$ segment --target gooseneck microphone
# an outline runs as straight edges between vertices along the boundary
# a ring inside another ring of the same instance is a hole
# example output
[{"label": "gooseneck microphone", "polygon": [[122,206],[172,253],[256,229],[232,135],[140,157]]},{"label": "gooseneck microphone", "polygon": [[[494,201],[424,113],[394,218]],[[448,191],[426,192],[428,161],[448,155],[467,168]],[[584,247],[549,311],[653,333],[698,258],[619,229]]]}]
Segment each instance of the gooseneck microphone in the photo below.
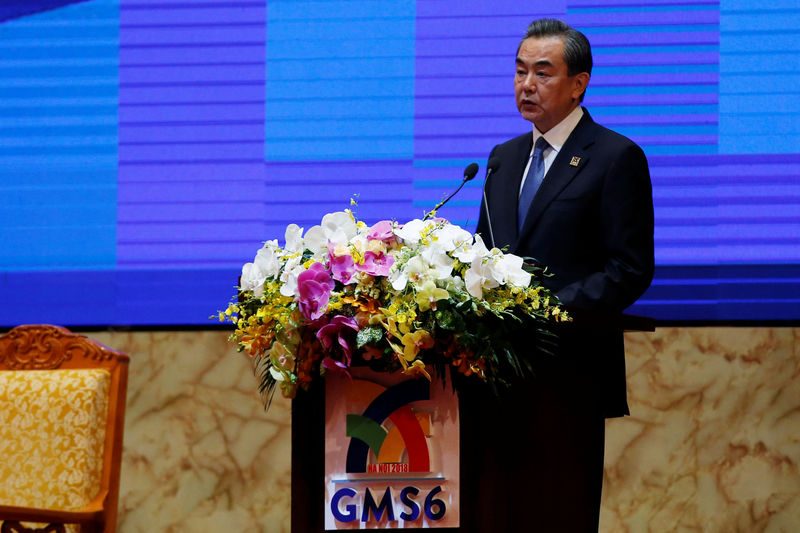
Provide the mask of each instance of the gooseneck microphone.
[{"label": "gooseneck microphone", "polygon": [[426,220],[432,216],[456,194],[460,191],[464,184],[473,179],[479,170],[479,165],[474,162],[468,165],[464,170],[463,179],[461,183],[456,190],[452,193],[444,200],[435,206],[433,210],[426,214],[423,220]]},{"label": "gooseneck microphone", "polygon": [[491,174],[499,168],[501,161],[497,156],[493,156],[488,161],[487,166],[487,170],[483,188],[483,204],[489,232],[489,236],[491,240],[491,248],[495,248],[495,242],[490,215],[486,190]]}]

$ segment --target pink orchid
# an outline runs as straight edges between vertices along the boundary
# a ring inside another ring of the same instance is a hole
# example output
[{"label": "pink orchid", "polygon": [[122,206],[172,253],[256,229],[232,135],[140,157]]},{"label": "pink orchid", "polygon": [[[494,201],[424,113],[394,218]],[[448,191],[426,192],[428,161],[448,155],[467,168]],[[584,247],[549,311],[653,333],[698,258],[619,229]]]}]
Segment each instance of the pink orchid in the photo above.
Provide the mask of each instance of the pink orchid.
[{"label": "pink orchid", "polygon": [[395,261],[394,256],[387,254],[378,254],[371,251],[367,251],[364,256],[364,263],[356,266],[357,270],[373,276],[388,276],[391,268]]},{"label": "pink orchid", "polygon": [[328,272],[321,263],[313,263],[308,269],[299,274],[297,278],[298,300],[299,307],[305,318],[309,320],[315,320],[321,317],[326,311],[331,292],[335,285]]},{"label": "pink orchid", "polygon": [[396,238],[393,232],[393,225],[391,221],[383,220],[373,225],[369,230],[367,234],[367,239],[372,240],[378,240],[382,241],[388,245],[390,245],[396,242]]},{"label": "pink orchid", "polygon": [[336,256],[330,253],[330,262],[331,272],[333,279],[347,285],[353,281],[353,276],[356,270],[355,263],[351,255],[347,254]]},{"label": "pink orchid", "polygon": [[352,349],[345,335],[350,331],[358,331],[359,329],[357,322],[354,318],[341,315],[337,315],[331,319],[329,323],[323,326],[317,331],[316,336],[321,342],[326,352],[333,354],[337,346],[343,355],[343,361],[337,360],[330,356],[325,357],[321,364],[327,369],[347,372],[350,366],[352,358]]}]

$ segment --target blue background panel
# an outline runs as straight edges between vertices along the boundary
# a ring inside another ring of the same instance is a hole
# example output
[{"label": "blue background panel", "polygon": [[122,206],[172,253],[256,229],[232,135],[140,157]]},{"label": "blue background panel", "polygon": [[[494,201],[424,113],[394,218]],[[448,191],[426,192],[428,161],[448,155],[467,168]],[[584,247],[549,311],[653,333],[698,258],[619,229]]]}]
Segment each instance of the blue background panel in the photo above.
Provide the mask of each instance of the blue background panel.
[{"label": "blue background panel", "polygon": [[[592,43],[595,64],[585,103],[596,120],[642,145],[650,163],[656,221],[656,276],[651,288],[630,311],[666,320],[799,320],[800,312],[800,8],[794,0],[781,0],[758,6],[746,0],[564,0],[533,4],[509,0],[272,1],[36,0],[0,8],[0,327],[27,322],[52,322],[67,325],[201,325],[232,296],[237,275],[265,239],[282,239],[287,224],[315,225],[325,213],[349,207],[350,197],[358,197],[357,216],[369,223],[385,218],[405,220],[420,216],[460,185],[463,168],[474,160],[483,167],[492,146],[532,129],[517,113],[513,95],[514,52],[529,21],[542,16],[561,17],[585,33]],[[482,189],[482,171],[439,214],[472,231],[476,225]]]}]

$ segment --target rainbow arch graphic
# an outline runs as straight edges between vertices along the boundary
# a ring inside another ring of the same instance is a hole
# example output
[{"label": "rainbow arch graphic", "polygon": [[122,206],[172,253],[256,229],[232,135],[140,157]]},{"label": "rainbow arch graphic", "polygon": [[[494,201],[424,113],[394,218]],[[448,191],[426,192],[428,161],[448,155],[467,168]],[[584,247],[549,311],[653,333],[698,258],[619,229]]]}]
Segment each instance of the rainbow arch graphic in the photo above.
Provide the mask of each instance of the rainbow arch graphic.
[{"label": "rainbow arch graphic", "polygon": [[[408,405],[414,402],[430,399],[430,383],[422,379],[411,379],[388,388],[375,397],[362,414],[348,414],[346,420],[346,435],[351,438],[346,459],[346,473],[360,473],[367,472],[368,453],[372,450],[379,463],[400,463],[403,450],[408,450],[408,472],[430,472],[430,458],[426,436],[430,435],[430,417],[426,414],[415,414]],[[388,418],[395,426],[388,432],[382,425]]]}]

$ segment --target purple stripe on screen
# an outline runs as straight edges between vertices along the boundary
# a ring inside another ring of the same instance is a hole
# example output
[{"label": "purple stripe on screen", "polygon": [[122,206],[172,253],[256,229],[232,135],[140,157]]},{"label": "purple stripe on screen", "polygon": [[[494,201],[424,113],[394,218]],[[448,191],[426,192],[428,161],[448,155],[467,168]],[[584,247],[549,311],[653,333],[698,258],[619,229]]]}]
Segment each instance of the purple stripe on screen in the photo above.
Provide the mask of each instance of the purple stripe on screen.
[{"label": "purple stripe on screen", "polygon": [[485,96],[468,98],[438,97],[419,99],[415,101],[415,118],[435,116],[445,117],[450,116],[475,116],[476,112],[486,115],[496,115],[501,116],[506,113],[515,111],[515,107],[513,93],[506,96]]},{"label": "purple stripe on screen", "polygon": [[717,135],[704,135],[701,134],[697,135],[631,135],[633,141],[644,146],[680,145],[717,145]]},{"label": "purple stripe on screen", "polygon": [[167,150],[163,145],[141,146],[127,146],[123,145],[119,147],[118,154],[120,164],[127,161],[140,161],[144,160],[153,162],[158,161],[198,161],[221,162],[227,159],[238,161],[244,156],[254,157],[258,154],[263,154],[263,142],[252,142],[254,143],[209,144],[169,145]]},{"label": "purple stripe on screen", "polygon": [[231,8],[264,7],[263,1],[236,1],[234,0],[222,2],[173,2],[122,0],[120,7],[120,11],[130,11],[141,10],[152,11],[160,9],[182,9],[193,10],[199,7],[208,8],[216,8],[227,9]]},{"label": "purple stripe on screen", "polygon": [[[609,115],[595,113],[592,115],[596,122],[608,127],[614,126],[637,125],[647,126],[652,125],[714,125],[718,123],[718,116],[715,114],[702,113],[692,114],[674,114],[652,115]],[[589,110],[591,114],[592,109],[590,106]]]},{"label": "purple stripe on screen", "polygon": [[117,229],[117,243],[122,244],[169,243],[200,243],[223,242],[233,234],[237,233],[241,235],[255,235],[263,229],[264,222],[249,222],[241,220],[237,220],[233,222],[214,222],[206,221],[194,223],[138,223],[120,224]]},{"label": "purple stripe on screen", "polygon": [[702,93],[680,93],[678,89],[675,93],[647,93],[646,89],[639,94],[627,94],[607,95],[603,94],[599,95],[587,94],[587,99],[592,98],[588,106],[609,106],[654,105],[691,105],[695,104],[706,105],[713,105],[718,104],[719,98],[717,91]]},{"label": "purple stripe on screen", "polygon": [[162,205],[142,204],[127,204],[120,206],[119,221],[120,226],[139,224],[192,223],[198,222],[219,223],[229,223],[232,218],[232,213],[236,213],[236,223],[254,223],[262,221],[267,204],[263,203],[251,206],[240,202],[233,204],[223,204],[215,203],[193,204],[187,206],[171,204],[167,210]]},{"label": "purple stripe on screen", "polygon": [[266,36],[266,26],[260,27],[219,28],[171,29],[137,29],[120,35],[120,48],[135,46],[170,46],[191,44],[206,46],[216,44],[223,44],[227,46],[234,44],[253,43],[263,41]]},{"label": "purple stripe on screen", "polygon": [[[541,6],[527,4],[523,2],[511,1],[480,1],[472,0],[468,2],[417,2],[416,9],[417,18],[422,18],[434,16],[442,16],[443,10],[450,16],[472,16],[485,17],[503,15],[517,15],[529,17],[536,17]],[[547,3],[549,13],[564,13],[567,8],[567,0],[555,0]]]},{"label": "purple stripe on screen", "polygon": [[716,155],[693,156],[689,155],[685,156],[654,156],[648,159],[651,165],[655,164],[661,166],[698,166],[702,167],[710,165],[716,166],[721,165],[758,165],[781,164],[797,165],[800,164],[800,154],[761,154],[749,155],[745,154],[741,155],[720,154]]},{"label": "purple stripe on screen", "polygon": [[504,54],[512,59],[519,38],[490,36],[479,38],[468,37],[456,38],[417,38],[416,57],[441,57],[475,55],[494,55]]},{"label": "purple stripe on screen", "polygon": [[160,9],[154,6],[149,9],[134,10],[126,9],[127,2],[123,1],[120,11],[120,27],[126,30],[138,27],[157,26],[168,24],[180,25],[185,24],[201,24],[205,23],[216,24],[253,24],[260,20],[264,20],[266,16],[266,2],[235,8],[231,6],[224,6],[214,7],[198,2],[192,7],[187,9],[165,8]]},{"label": "purple stripe on screen", "polygon": [[187,162],[171,165],[166,172],[161,163],[154,164],[146,162],[131,163],[125,166],[119,177],[119,183],[135,185],[154,182],[158,183],[163,182],[168,183],[189,181],[194,182],[211,181],[233,177],[238,180],[247,181],[259,181],[264,179],[264,168],[263,161],[259,159],[244,163],[228,163],[223,166],[210,165],[204,163],[198,164]]},{"label": "purple stripe on screen", "polygon": [[[701,203],[706,204],[710,202],[715,205],[724,206],[739,206],[743,205],[762,208],[766,206],[780,210],[785,210],[787,206],[791,208],[799,204],[796,192],[791,190],[786,191],[786,196],[755,195],[749,196],[739,195],[735,196],[711,195],[703,195],[703,190],[693,191],[687,188],[681,191],[685,194],[663,197],[657,194],[654,195],[654,203],[658,206],[689,206]],[[785,216],[786,212],[778,212],[773,211],[772,216]],[[744,214],[743,218],[748,217]]]},{"label": "purple stripe on screen", "polygon": [[682,31],[680,26],[676,26],[675,31],[646,33],[632,32],[610,33],[595,33],[587,32],[594,53],[602,53],[604,47],[636,46],[645,43],[649,46],[678,45],[699,45],[720,44],[719,30],[699,31]]},{"label": "purple stripe on screen", "polygon": [[587,30],[593,27],[657,26],[673,25],[680,26],[686,25],[690,20],[692,25],[718,25],[720,21],[720,14],[718,10],[710,10],[664,11],[651,12],[647,11],[637,11],[615,12],[611,10],[604,12],[574,13],[569,15],[569,22],[572,26]]},{"label": "purple stripe on screen", "polygon": [[312,168],[319,166],[320,168],[335,167],[363,166],[367,168],[400,167],[410,167],[412,163],[410,160],[402,159],[363,160],[357,160],[343,160],[329,161],[323,160],[313,161],[282,161],[266,162],[267,167],[276,169],[285,168],[289,168],[297,166]]},{"label": "purple stripe on screen", "polygon": [[703,5],[710,6],[719,6],[719,0],[620,0],[569,0],[569,6],[571,9],[593,7],[605,8],[648,5],[649,6],[699,6]]},{"label": "purple stripe on screen", "polygon": [[234,88],[245,87],[264,87],[264,82],[263,78],[253,76],[253,78],[248,80],[239,80],[227,79],[215,81],[202,81],[194,79],[189,79],[181,81],[158,81],[154,80],[143,82],[119,82],[119,88],[130,88],[134,89],[141,88],[159,88],[163,87],[172,88],[176,88],[191,87],[195,88],[212,87]]},{"label": "purple stripe on screen", "polygon": [[[218,165],[255,164],[263,164],[263,155],[258,158],[238,158],[234,157],[228,158],[205,158],[201,157],[182,159],[162,159],[119,161],[119,166],[149,167],[158,170],[159,166],[164,165],[169,165],[186,166],[187,164]],[[162,172],[168,172],[168,169],[161,169]]]},{"label": "purple stripe on screen", "polygon": [[146,62],[136,63],[129,60],[124,66],[120,66],[120,71],[127,71],[134,72],[138,69],[151,69],[157,73],[159,69],[176,68],[184,69],[195,68],[226,67],[260,67],[264,70],[264,62],[262,57],[260,61],[210,61],[198,58],[197,61],[191,62],[187,61],[171,63],[161,62],[156,63],[150,62]]},{"label": "purple stripe on screen", "polygon": [[154,68],[148,66],[132,68],[126,66],[121,68],[119,74],[119,86],[161,86],[172,83],[177,84],[191,83],[197,85],[220,84],[225,85],[256,84],[264,85],[265,68],[264,64],[240,65],[218,64],[185,67],[167,66],[162,66]]},{"label": "purple stripe on screen", "polygon": [[201,144],[215,143],[224,144],[247,142],[263,144],[263,124],[249,122],[245,124],[234,122],[230,123],[218,122],[219,123],[177,124],[162,123],[144,126],[128,124],[120,129],[118,146],[148,145]]},{"label": "purple stripe on screen", "polygon": [[198,87],[190,86],[180,87],[180,92],[176,91],[174,87],[149,87],[145,88],[129,87],[121,87],[119,95],[120,105],[126,105],[130,103],[169,101],[174,101],[179,95],[186,102],[216,102],[221,100],[240,101],[251,101],[264,97],[265,91],[264,86],[255,84],[246,86],[226,86],[222,85]]},{"label": "purple stripe on screen", "polygon": [[[261,125],[263,130],[263,119],[254,121],[251,117],[260,113],[263,117],[263,106],[241,106],[228,104],[224,106],[194,106],[188,107],[169,106],[149,107],[141,106],[134,108],[128,106],[119,112],[120,119],[119,124],[128,127],[165,125],[170,126],[190,125],[195,126],[214,126],[227,125],[248,126]],[[208,118],[220,117],[222,108],[228,110],[227,119],[208,120],[194,119],[199,114]]]},{"label": "purple stripe on screen", "polygon": [[506,135],[522,129],[525,125],[521,118],[514,117],[507,120],[487,121],[477,120],[473,117],[457,117],[444,120],[419,118],[415,119],[415,129],[414,138],[434,138],[438,136],[470,136],[491,137],[498,135]]},{"label": "purple stripe on screen", "polygon": [[605,87],[620,87],[662,85],[688,86],[697,85],[718,84],[719,80],[719,72],[700,72],[694,73],[690,72],[678,73],[666,72],[664,73],[630,74],[610,74],[596,73],[592,75],[591,85]]},{"label": "purple stripe on screen", "polygon": [[[288,184],[269,184],[267,188],[270,196],[269,205],[274,206],[309,202],[314,203],[318,202],[320,197],[323,197],[326,191],[334,192],[352,188],[356,183],[346,181],[334,182],[308,182],[304,180],[301,182]],[[368,184],[371,199],[370,203],[396,203],[399,191],[397,183],[379,183],[373,182],[359,184],[360,188]],[[309,198],[309,189],[313,187],[315,197]],[[410,197],[410,193],[399,193],[404,197]],[[277,200],[273,198],[286,198],[286,200]],[[343,205],[337,211],[349,206]],[[361,191],[351,191],[356,193]],[[299,201],[306,198],[307,200]]]},{"label": "purple stripe on screen", "polygon": [[455,35],[467,35],[478,38],[485,37],[497,38],[506,37],[518,40],[520,35],[530,21],[538,17],[530,15],[490,17],[486,16],[462,17],[417,17],[416,26],[416,33],[418,37],[451,37]]},{"label": "purple stripe on screen", "polygon": [[119,45],[120,57],[130,51],[134,53],[138,50],[148,50],[148,53],[153,54],[152,49],[167,50],[192,49],[215,48],[217,49],[228,48],[236,49],[241,48],[253,48],[260,47],[264,50],[264,42],[256,39],[252,39],[248,41],[236,41],[222,40],[213,42],[200,40],[181,42],[171,42],[167,43],[159,42],[126,42],[121,40]]},{"label": "purple stripe on screen", "polygon": [[235,58],[234,62],[264,63],[266,56],[264,42],[257,43],[228,46],[224,44],[202,47],[204,46],[178,47],[171,46],[165,47],[158,47],[158,52],[154,53],[152,47],[129,47],[120,49],[120,69],[135,65],[149,64],[155,66],[163,64],[185,64],[226,63]]},{"label": "purple stripe on screen", "polygon": [[228,28],[250,28],[254,27],[263,28],[263,23],[255,22],[240,22],[234,21],[230,22],[212,21],[204,21],[200,22],[175,22],[153,23],[121,23],[120,28],[128,30],[170,30],[189,29]]},{"label": "purple stripe on screen", "polygon": [[[758,191],[767,188],[778,188],[786,186],[794,186],[798,181],[797,173],[781,176],[776,176],[769,173],[759,174],[751,174],[747,167],[737,168],[733,170],[727,169],[727,165],[721,165],[713,167],[703,167],[699,169],[694,167],[682,168],[650,165],[652,182],[662,188],[677,187],[694,188],[708,186],[719,187],[721,183],[728,185],[745,187],[749,190]],[[796,198],[800,195],[792,193],[787,193],[787,198]],[[752,196],[758,197],[754,191]]]},{"label": "purple stripe on screen", "polygon": [[147,101],[139,102],[128,102],[119,106],[132,111],[139,109],[140,110],[149,108],[158,109],[185,107],[190,109],[196,106],[211,106],[215,105],[229,107],[252,105],[259,106],[262,110],[265,103],[265,99],[255,99],[249,101],[237,100],[223,101],[225,100],[215,101],[200,101],[164,100],[157,102],[151,102]]},{"label": "purple stripe on screen", "polygon": [[683,65],[695,65],[718,64],[719,60],[719,52],[685,52],[681,53],[673,52],[640,52],[642,53],[618,54],[594,54],[594,67],[640,66]]}]

